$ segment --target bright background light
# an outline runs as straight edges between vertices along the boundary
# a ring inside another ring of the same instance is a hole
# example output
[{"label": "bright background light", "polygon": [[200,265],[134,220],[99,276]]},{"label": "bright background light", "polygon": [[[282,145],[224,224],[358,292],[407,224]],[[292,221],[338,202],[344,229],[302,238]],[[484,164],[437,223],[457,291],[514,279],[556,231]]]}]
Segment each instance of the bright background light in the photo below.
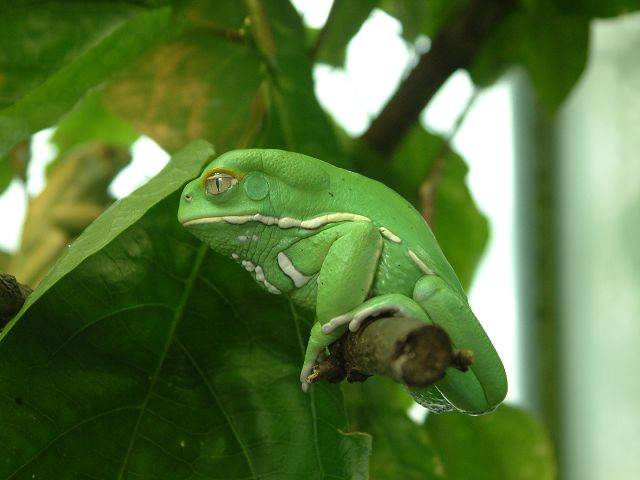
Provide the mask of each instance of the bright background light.
[{"label": "bright background light", "polygon": [[[471,306],[481,320],[505,364],[510,382],[509,399],[520,403],[522,394],[521,383],[516,374],[516,308],[513,205],[514,199],[511,87],[509,81],[502,81],[478,95],[452,142],[471,167],[467,182],[480,209],[489,217],[491,233],[489,246],[482,260],[470,293]],[[375,10],[349,45],[344,70],[318,64],[314,71],[317,95],[321,103],[347,132],[357,136],[365,131],[370,121],[381,109],[416,60],[416,49],[401,40],[401,23],[379,10]],[[55,149],[49,142],[53,130],[46,130],[35,135],[32,140],[33,156],[29,171],[29,184],[25,187],[20,181],[14,181],[0,199],[0,209],[3,227],[0,231],[0,249],[12,252],[18,248],[28,195],[36,195],[44,186],[44,167],[55,155]],[[422,123],[431,130],[448,136],[474,93],[474,88],[466,72],[458,72],[450,78],[422,115]],[[168,160],[168,155],[149,139],[143,136],[132,148],[133,160],[112,183],[109,191],[118,198],[126,195],[160,170]],[[308,26],[318,28],[325,23],[332,0],[294,0],[294,4],[301,12]]]}]

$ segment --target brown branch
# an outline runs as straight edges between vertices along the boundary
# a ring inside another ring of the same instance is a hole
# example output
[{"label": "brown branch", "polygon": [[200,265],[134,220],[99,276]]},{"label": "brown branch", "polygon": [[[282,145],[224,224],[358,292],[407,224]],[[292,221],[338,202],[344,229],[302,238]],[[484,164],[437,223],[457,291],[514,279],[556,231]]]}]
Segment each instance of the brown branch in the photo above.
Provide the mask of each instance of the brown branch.
[{"label": "brown branch", "polygon": [[419,118],[420,113],[442,85],[456,70],[470,67],[488,34],[493,31],[516,6],[516,0],[470,0],[462,10],[448,21],[433,39],[430,50],[421,56],[419,62],[406,78],[378,116],[360,138],[374,150],[384,156],[390,156]]},{"label": "brown branch", "polygon": [[443,175],[447,157],[446,154],[438,156],[435,160],[434,164],[428,177],[422,183],[419,188],[420,208],[421,213],[431,228],[435,229],[435,216],[437,209],[437,195]]},{"label": "brown branch", "polygon": [[0,330],[15,316],[22,306],[32,290],[29,286],[19,283],[14,276],[0,272]]},{"label": "brown branch", "polygon": [[325,380],[334,383],[340,382],[346,377],[349,382],[362,381],[372,375],[383,375],[409,387],[418,388],[433,384],[444,376],[448,368],[454,368],[465,371],[473,361],[473,353],[468,350],[457,350],[453,348],[449,337],[443,329],[411,318],[401,317],[375,319],[366,323],[355,333],[349,332],[330,347],[331,356],[317,365],[309,379],[310,382]]}]

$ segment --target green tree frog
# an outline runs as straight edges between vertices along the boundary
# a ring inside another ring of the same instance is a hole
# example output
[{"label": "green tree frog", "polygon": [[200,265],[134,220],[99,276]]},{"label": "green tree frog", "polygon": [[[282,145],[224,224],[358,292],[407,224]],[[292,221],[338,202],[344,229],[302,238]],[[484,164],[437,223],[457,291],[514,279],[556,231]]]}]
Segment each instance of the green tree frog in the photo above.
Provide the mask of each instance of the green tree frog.
[{"label": "green tree frog", "polygon": [[247,149],[227,152],[212,161],[199,177],[187,184],[181,196],[178,218],[182,225],[220,254],[230,256],[255,276],[255,280],[271,293],[288,295],[294,303],[315,311],[316,321],[311,330],[300,376],[303,391],[309,389],[308,378],[316,362],[325,354],[327,346],[342,336],[347,330],[356,331],[365,319],[379,316],[408,316],[441,326],[449,335],[455,348],[471,349],[476,359],[467,372],[450,369],[444,377],[431,387],[409,390],[417,402],[434,411],[457,410],[471,414],[481,414],[493,410],[506,396],[507,384],[504,368],[491,342],[469,307],[464,291],[425,220],[410,203],[382,183],[301,154],[271,149]]}]

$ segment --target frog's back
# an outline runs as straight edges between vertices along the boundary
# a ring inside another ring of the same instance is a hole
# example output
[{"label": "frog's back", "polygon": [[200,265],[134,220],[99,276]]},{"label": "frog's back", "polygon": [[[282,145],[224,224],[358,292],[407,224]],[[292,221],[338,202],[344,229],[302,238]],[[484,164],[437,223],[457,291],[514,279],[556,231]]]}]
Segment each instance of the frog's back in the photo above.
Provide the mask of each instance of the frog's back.
[{"label": "frog's back", "polygon": [[415,264],[425,273],[432,272],[442,277],[450,286],[464,296],[464,292],[456,275],[443,253],[435,237],[423,216],[404,198],[386,185],[353,172],[339,169],[347,175],[346,181],[359,188],[353,189],[348,189],[339,193],[347,200],[343,203],[358,213],[371,219],[381,230],[383,237],[393,244],[398,244],[400,248],[393,251],[405,251],[409,261]]},{"label": "frog's back", "polygon": [[[464,295],[460,282],[444,255],[431,230],[422,216],[408,201],[384,184],[361,175],[332,165],[321,160],[301,154],[272,149],[238,150],[238,161],[242,166],[263,171],[288,185],[275,200],[281,203],[275,207],[290,216],[303,219],[336,213],[350,213],[368,218],[379,228],[386,242],[400,245],[405,253],[405,259],[414,264],[423,271],[427,270],[440,276],[455,290]],[[295,197],[303,195],[307,202],[301,202]],[[400,249],[392,248],[395,256]],[[225,157],[236,154],[230,151]]]}]

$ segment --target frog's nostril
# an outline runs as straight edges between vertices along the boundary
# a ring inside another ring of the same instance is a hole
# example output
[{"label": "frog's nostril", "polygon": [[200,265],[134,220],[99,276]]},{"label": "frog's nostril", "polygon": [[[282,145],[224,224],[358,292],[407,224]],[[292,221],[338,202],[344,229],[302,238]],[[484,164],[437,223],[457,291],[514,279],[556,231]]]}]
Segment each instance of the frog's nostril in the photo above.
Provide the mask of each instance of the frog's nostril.
[{"label": "frog's nostril", "polygon": [[192,199],[193,198],[191,193],[188,193],[184,195],[185,202],[186,201],[191,201]]}]

